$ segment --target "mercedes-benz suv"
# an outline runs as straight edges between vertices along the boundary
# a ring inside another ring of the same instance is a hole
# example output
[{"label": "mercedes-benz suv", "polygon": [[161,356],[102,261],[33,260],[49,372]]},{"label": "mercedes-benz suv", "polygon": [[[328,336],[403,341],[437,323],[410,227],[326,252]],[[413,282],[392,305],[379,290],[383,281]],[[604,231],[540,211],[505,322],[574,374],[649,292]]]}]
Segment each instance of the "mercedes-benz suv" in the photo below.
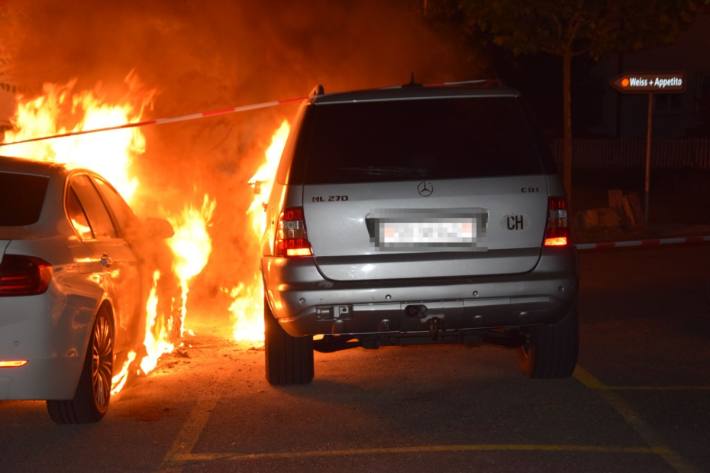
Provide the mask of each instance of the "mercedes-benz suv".
[{"label": "mercedes-benz suv", "polygon": [[569,377],[577,361],[578,341],[576,256],[569,237],[567,209],[563,189],[547,150],[517,91],[495,84],[482,85],[426,87],[414,84],[395,88],[326,94],[319,88],[303,103],[282,157],[267,208],[267,232],[261,265],[265,288],[266,377],[271,384],[303,384],[313,379],[313,350],[330,351],[356,346],[374,348],[383,345],[432,342],[499,343],[518,348],[522,372],[536,378]]}]

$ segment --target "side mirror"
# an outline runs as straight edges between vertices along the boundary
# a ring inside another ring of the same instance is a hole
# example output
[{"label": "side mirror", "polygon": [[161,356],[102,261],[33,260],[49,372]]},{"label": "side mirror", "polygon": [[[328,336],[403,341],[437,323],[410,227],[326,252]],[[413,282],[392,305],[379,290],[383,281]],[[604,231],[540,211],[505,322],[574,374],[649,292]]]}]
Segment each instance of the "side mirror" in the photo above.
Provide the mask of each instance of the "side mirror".
[{"label": "side mirror", "polygon": [[174,230],[171,224],[167,220],[160,218],[147,218],[143,220],[143,228],[148,236],[153,238],[166,239],[172,237],[174,234]]}]

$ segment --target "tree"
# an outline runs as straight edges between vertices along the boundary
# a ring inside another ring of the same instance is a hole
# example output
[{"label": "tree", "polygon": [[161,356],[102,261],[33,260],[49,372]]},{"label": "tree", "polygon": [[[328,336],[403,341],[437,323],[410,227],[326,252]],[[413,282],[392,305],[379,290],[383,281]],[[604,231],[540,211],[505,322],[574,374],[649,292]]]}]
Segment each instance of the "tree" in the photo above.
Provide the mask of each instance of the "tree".
[{"label": "tree", "polygon": [[428,14],[447,18],[465,26],[471,36],[480,38],[481,34],[486,38],[516,54],[543,53],[561,58],[563,82],[563,181],[570,204],[572,197],[572,61],[574,57],[587,54],[597,59],[610,52],[625,52],[670,43],[692,22],[699,6],[710,3],[710,0],[456,0],[428,0],[426,8]]}]

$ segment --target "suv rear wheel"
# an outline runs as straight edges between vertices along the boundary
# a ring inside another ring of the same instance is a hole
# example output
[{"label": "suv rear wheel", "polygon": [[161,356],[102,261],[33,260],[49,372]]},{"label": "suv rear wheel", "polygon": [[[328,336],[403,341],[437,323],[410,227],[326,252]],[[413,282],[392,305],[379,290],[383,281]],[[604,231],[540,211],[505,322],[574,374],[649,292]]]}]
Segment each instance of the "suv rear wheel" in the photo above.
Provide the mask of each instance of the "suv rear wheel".
[{"label": "suv rear wheel", "polygon": [[571,376],[577,361],[579,341],[578,328],[578,318],[575,306],[562,319],[555,323],[530,328],[524,343],[520,348],[520,368],[522,372],[531,378],[565,378]]},{"label": "suv rear wheel", "polygon": [[313,347],[312,337],[293,337],[286,333],[276,320],[271,311],[267,299],[264,303],[265,337],[265,354],[266,378],[270,384],[275,385],[307,384],[312,381],[314,372]]}]

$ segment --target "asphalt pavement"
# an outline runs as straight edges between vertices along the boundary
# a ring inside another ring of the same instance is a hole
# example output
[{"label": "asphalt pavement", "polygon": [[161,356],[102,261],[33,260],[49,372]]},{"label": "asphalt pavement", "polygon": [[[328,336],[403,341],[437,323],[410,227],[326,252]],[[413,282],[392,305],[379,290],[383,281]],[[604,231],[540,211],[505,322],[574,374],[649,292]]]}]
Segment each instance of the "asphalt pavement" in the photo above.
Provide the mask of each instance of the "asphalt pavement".
[{"label": "asphalt pavement", "polygon": [[86,426],[57,426],[51,423],[41,402],[0,401],[0,472],[31,471],[74,472],[117,471],[362,472],[466,472],[470,471],[531,472],[668,472],[685,473],[710,471],[710,245],[580,253],[581,354],[575,377],[565,380],[528,380],[518,372],[516,351],[496,346],[468,347],[453,345],[356,349],[330,354],[316,354],[316,377],[312,385],[281,388],[269,387],[263,376],[263,351],[238,347],[202,328],[190,341],[186,351],[162,359],[156,372],[135,380],[113,400],[110,413],[100,424]]}]

